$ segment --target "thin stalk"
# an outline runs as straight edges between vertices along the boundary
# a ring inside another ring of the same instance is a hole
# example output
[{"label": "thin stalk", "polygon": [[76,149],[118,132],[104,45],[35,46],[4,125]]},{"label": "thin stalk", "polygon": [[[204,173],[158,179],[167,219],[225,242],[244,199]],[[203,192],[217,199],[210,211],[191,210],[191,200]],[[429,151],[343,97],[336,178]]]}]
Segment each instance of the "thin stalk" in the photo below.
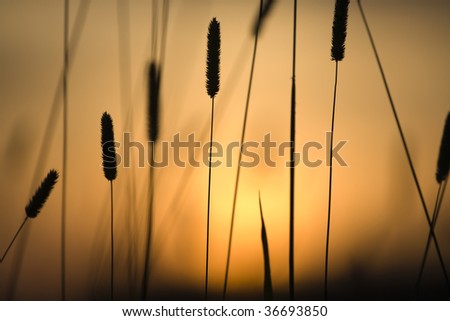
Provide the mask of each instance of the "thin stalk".
[{"label": "thin stalk", "polygon": [[158,29],[158,1],[156,0],[152,0],[152,33],[151,54],[151,60],[154,61],[156,57],[158,40],[157,41]]},{"label": "thin stalk", "polygon": [[205,285],[205,301],[208,297],[208,285],[209,263],[209,251],[210,217],[210,211],[211,187],[212,169],[211,171],[212,155],[211,151],[212,149],[213,136],[214,116],[214,97],[212,97],[212,110],[211,115],[210,136],[209,149],[208,166],[209,170],[208,179],[208,191],[207,214],[207,226],[206,249],[206,262]]},{"label": "thin stalk", "polygon": [[[170,227],[176,224],[181,212],[179,209],[183,206],[183,200],[185,200],[185,195],[187,191],[186,186],[188,186],[194,172],[192,167],[188,167],[182,171],[179,181],[184,183],[182,184],[178,184],[174,193],[177,197],[171,201],[169,206],[163,215],[161,220],[160,227],[156,232],[155,230],[154,253],[152,259],[152,267],[157,263],[162,252],[171,233],[173,233],[174,229]],[[239,81],[236,81],[240,78],[239,74],[242,70],[241,63],[245,60],[241,59],[235,62],[230,73],[229,81],[223,86],[228,89],[221,97],[221,106],[225,107],[228,101],[228,97],[232,96],[233,86]],[[206,121],[200,132],[199,139],[208,135],[209,129],[209,120]],[[245,55],[246,46],[242,46],[237,57],[241,57]],[[221,114],[219,109],[216,115],[216,127],[222,118],[217,116]],[[226,112],[227,108],[221,109]]]},{"label": "thin stalk", "polygon": [[114,300],[114,220],[113,211],[114,213],[113,206],[113,182],[111,179],[110,184],[110,189],[111,213],[111,218],[110,216],[111,223],[110,227],[111,243],[111,276],[110,274],[111,280],[111,292],[110,294],[111,300]]},{"label": "thin stalk", "polygon": [[269,249],[267,233],[264,220],[262,205],[260,191],[258,195],[259,197],[259,203],[261,222],[261,238],[263,250],[264,266],[264,300],[273,300],[273,290],[271,278],[270,257],[269,253]]},{"label": "thin stalk", "polygon": [[167,38],[167,29],[169,13],[169,0],[164,0],[163,3],[163,12],[162,17],[163,21],[162,23],[161,42],[160,51],[159,55],[160,73],[161,75],[161,71],[164,64],[165,59],[165,55]]},{"label": "thin stalk", "polygon": [[145,300],[145,296],[146,297],[149,278],[150,263],[151,251],[151,245],[153,225],[153,209],[154,173],[154,141],[150,144],[151,146],[150,155],[152,155],[150,161],[149,180],[150,184],[149,199],[149,212],[148,216],[147,237],[145,257],[144,272],[142,287],[142,300]]},{"label": "thin stalk", "polygon": [[[125,132],[130,132],[133,121],[134,108],[132,100],[131,80],[130,25],[130,8],[129,1],[117,0],[116,8],[117,8],[118,47],[119,72],[120,90],[120,103],[121,111],[124,122],[124,128]],[[133,260],[137,257],[133,254],[135,245],[132,241],[132,235],[134,234],[133,225],[136,214],[136,171],[135,167],[131,167],[131,171],[130,175],[126,175],[126,180],[127,202],[126,207],[129,213],[125,222],[126,238],[129,239],[127,253],[127,272],[129,288],[129,294],[131,295],[135,281],[132,269],[134,264]],[[130,161],[133,162],[131,154]]]},{"label": "thin stalk", "polygon": [[435,245],[438,256],[443,273],[446,280],[447,287],[450,289],[450,284],[448,276],[444,262],[437,239],[434,232],[432,221],[429,214],[423,195],[410,154],[402,128],[397,114],[395,106],[380,59],[376,47],[375,43],[362,7],[360,0],[358,0],[358,6],[360,10],[363,20],[377,63],[390,104],[394,117],[401,139],[402,143],[408,162],[420,199],[423,208],[433,241]]},{"label": "thin stalk", "polygon": [[[38,154],[35,160],[34,172],[31,186],[37,185],[44,169],[46,165],[51,145],[48,143],[54,135],[62,108],[60,108],[62,96],[62,89],[64,74],[64,69],[62,68],[58,78],[46,122],[43,137],[40,141],[40,145],[38,149]],[[74,20],[73,26],[69,42],[69,48],[72,60],[77,52],[80,39],[82,34],[90,4],[90,0],[81,0],[79,4]],[[7,284],[5,286],[8,300],[13,300],[15,295],[16,287],[23,261],[23,255],[17,255],[14,259],[13,265],[15,269],[8,278]],[[20,253],[26,245],[28,238],[28,231],[25,229],[18,245],[19,249],[17,252]],[[67,66],[70,72],[71,65]],[[61,288],[61,292],[64,292]]]},{"label": "thin stalk", "polygon": [[26,216],[24,220],[15,234],[13,238],[6,249],[4,253],[0,259],[0,263],[2,263],[9,251],[19,234],[22,229],[27,221],[28,217]]},{"label": "thin stalk", "polygon": [[[425,251],[423,256],[421,265],[418,277],[416,283],[416,294],[418,294],[421,281],[428,253],[431,240],[431,233],[429,233],[426,245]],[[440,182],[436,196],[434,208],[432,221],[433,223],[433,227],[435,226],[436,212],[437,207],[438,207],[440,195],[442,190],[443,184],[443,182]]]},{"label": "thin stalk", "polygon": [[[152,267],[159,261],[160,254],[165,246],[170,234],[175,230],[166,226],[173,226],[177,221],[181,212],[179,209],[183,206],[184,197],[182,197],[187,191],[186,187],[191,179],[194,172],[192,167],[187,167],[181,175],[179,181],[185,184],[178,184],[176,191],[172,194],[178,196],[173,200],[165,212],[159,225],[161,228],[155,231],[154,253],[152,259]],[[235,86],[240,78],[240,74],[243,69],[243,65],[244,59],[237,59],[232,65],[233,67],[230,73],[230,76],[224,87],[228,89],[221,97],[221,106],[226,106],[230,96],[231,98]],[[200,132],[199,139],[208,135],[209,129],[209,120],[207,120],[202,128]],[[244,42],[237,57],[241,57],[245,55],[247,47],[244,45],[248,42]],[[216,128],[218,123],[223,118],[217,117],[220,113],[220,108],[216,117]],[[223,113],[230,110],[226,108],[222,108]]]},{"label": "thin stalk", "polygon": [[64,33],[63,37],[64,45],[64,55],[63,78],[63,153],[62,176],[62,201],[61,205],[62,207],[61,214],[62,212],[61,225],[61,293],[62,301],[66,299],[65,279],[66,261],[65,255],[66,241],[66,209],[67,187],[67,172],[68,128],[68,96],[67,92],[69,56],[68,40],[69,0],[65,0],[64,5]]},{"label": "thin stalk", "polygon": [[294,209],[295,201],[295,140],[296,118],[296,76],[295,72],[296,64],[296,40],[297,18],[297,0],[294,0],[293,34],[293,50],[292,73],[291,103],[290,126],[290,203],[289,228],[289,294],[290,300],[295,300],[294,277],[294,236],[294,221],[295,213]]},{"label": "thin stalk", "polygon": [[[432,220],[432,228],[434,229],[436,225],[440,209],[447,184],[448,180],[446,178],[445,181],[440,182],[439,185],[435,201]],[[431,243],[432,237],[431,230],[428,235],[427,241],[418,277],[416,283],[416,295],[418,295],[421,281],[423,276],[423,274]]]},{"label": "thin stalk", "polygon": [[[227,257],[223,290],[222,295],[222,300],[225,300],[228,282],[229,271],[231,252],[232,240],[234,228],[235,215],[236,209],[240,175],[243,145],[245,138],[249,106],[252,86],[255,63],[257,50],[259,30],[259,25],[255,34],[254,41],[254,45],[252,59],[249,82],[246,100],[244,116],[243,125],[240,142],[240,149],[238,157],[238,165],[235,182],[233,199],[231,220],[228,244]],[[263,1],[260,0],[259,18],[261,18],[263,5]]]},{"label": "thin stalk", "polygon": [[333,157],[332,152],[334,133],[336,101],[337,90],[338,76],[338,61],[336,61],[335,77],[334,84],[333,106],[332,109],[332,119],[331,126],[329,156],[330,167],[329,176],[329,183],[328,204],[327,227],[326,243],[325,264],[325,284],[324,288],[325,300],[328,300],[328,269],[329,247],[330,226],[331,222],[331,211],[332,189],[332,171]]},{"label": "thin stalk", "polygon": [[437,203],[436,214],[435,219],[433,223],[433,227],[435,227],[435,225],[437,222],[438,216],[440,212],[440,210],[444,196],[448,181],[448,179],[446,179],[442,190],[441,192],[441,196],[440,196],[438,204]]}]

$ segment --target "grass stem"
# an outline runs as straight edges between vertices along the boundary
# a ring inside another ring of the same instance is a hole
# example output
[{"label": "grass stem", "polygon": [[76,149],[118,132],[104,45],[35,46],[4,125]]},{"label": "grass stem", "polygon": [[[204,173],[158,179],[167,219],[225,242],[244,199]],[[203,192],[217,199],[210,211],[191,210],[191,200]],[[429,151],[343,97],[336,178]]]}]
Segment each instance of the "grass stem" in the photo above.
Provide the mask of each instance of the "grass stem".
[{"label": "grass stem", "polygon": [[[440,182],[439,185],[435,201],[432,220],[432,228],[434,229],[436,225],[440,209],[447,184],[448,180],[446,179]],[[418,276],[416,283],[416,296],[420,295],[419,294],[420,286],[428,255],[432,239],[432,235],[431,230],[428,235],[427,241]]]},{"label": "grass stem", "polygon": [[[243,145],[245,137],[250,100],[255,65],[257,49],[259,34],[260,24],[258,24],[255,32],[253,53],[250,74],[249,83],[247,93],[244,116],[243,124],[240,141],[240,149],[238,157],[238,164],[235,183],[233,199],[231,220],[227,252],[227,258],[225,272],[224,284],[222,294],[222,300],[225,300],[228,282],[230,261],[231,255],[231,250],[233,234],[238,192],[241,166],[240,166],[242,158]],[[264,1],[260,0],[259,19],[261,19],[263,4]]]},{"label": "grass stem", "polygon": [[207,225],[206,248],[206,262],[205,285],[205,300],[209,299],[208,298],[208,290],[209,268],[209,246],[210,240],[210,218],[211,196],[211,190],[212,170],[211,166],[212,160],[212,145],[213,139],[214,117],[214,97],[212,97],[211,121],[210,130],[209,150],[208,165],[208,190],[207,213]]},{"label": "grass stem", "polygon": [[111,292],[110,294],[111,300],[114,300],[114,217],[113,212],[114,214],[113,205],[113,182],[111,179],[110,184],[110,202],[111,214],[110,218],[111,222],[110,227],[111,247],[111,276],[110,274],[111,282],[111,289],[110,287]]},{"label": "grass stem", "polygon": [[15,234],[13,238],[6,249],[4,253],[0,259],[0,263],[2,263],[8,253],[10,249],[14,243],[20,232],[24,226],[28,219],[27,215],[24,220]]},{"label": "grass stem", "polygon": [[67,175],[68,131],[68,74],[69,56],[68,37],[69,29],[68,25],[69,15],[69,0],[64,0],[64,26],[63,41],[64,47],[63,86],[62,85],[63,92],[63,153],[62,176],[62,183],[61,222],[61,297],[63,301],[66,299],[65,276],[66,266],[65,247],[66,249],[66,209],[67,187]]},{"label": "grass stem", "polygon": [[331,130],[330,137],[330,145],[329,152],[330,150],[329,159],[329,184],[328,203],[327,226],[326,242],[325,265],[325,279],[324,294],[325,300],[328,300],[328,273],[329,251],[330,225],[331,225],[331,212],[332,190],[332,183],[333,157],[332,153],[333,149],[333,143],[334,133],[336,101],[337,90],[338,76],[338,61],[336,61],[334,85],[333,103],[332,112]]}]

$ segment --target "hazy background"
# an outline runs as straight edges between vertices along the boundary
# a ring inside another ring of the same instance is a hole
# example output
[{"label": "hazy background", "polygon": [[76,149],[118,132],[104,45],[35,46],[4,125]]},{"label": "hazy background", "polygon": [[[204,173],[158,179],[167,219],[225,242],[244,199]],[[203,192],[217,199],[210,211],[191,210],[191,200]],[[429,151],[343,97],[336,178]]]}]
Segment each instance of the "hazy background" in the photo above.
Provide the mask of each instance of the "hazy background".
[{"label": "hazy background", "polygon": [[[333,200],[330,248],[330,299],[361,298],[409,298],[413,290],[427,236],[428,229],[371,47],[355,0],[350,3],[345,60],[340,64],[335,139],[350,141],[341,152],[350,167],[335,167],[333,181]],[[105,109],[113,116],[116,138],[120,143],[125,130],[137,141],[146,142],[146,71],[150,59],[152,0],[94,0],[89,2],[70,0],[70,22],[72,38],[68,89],[67,256],[67,300],[109,299],[109,186],[101,169],[100,118]],[[62,103],[60,81],[63,62],[63,1],[0,0],[0,254],[3,252],[24,217],[24,207],[49,168],[62,169]],[[206,32],[210,19],[216,16],[222,25],[221,88],[216,100],[215,139],[226,144],[240,139],[252,50],[251,28],[258,11],[259,0],[170,0],[165,63],[163,72],[161,138],[168,141],[176,132],[185,138],[192,132],[205,143],[211,108],[205,87]],[[365,0],[365,13],[371,26],[430,212],[437,188],[434,176],[439,145],[450,98],[449,30],[450,2],[442,0]],[[171,166],[156,170],[155,212],[156,219],[150,293],[152,298],[202,298],[206,229],[207,167],[184,169]],[[263,299],[263,269],[258,198],[261,191],[270,249],[275,299],[288,299],[288,258],[289,172],[283,165],[287,158],[279,157],[276,169],[263,165],[242,169],[231,260],[228,299]],[[325,142],[325,131],[329,131],[335,66],[330,57],[331,32],[334,4],[332,0],[298,1],[297,76],[297,151],[308,141]],[[279,143],[289,139],[289,131],[293,1],[278,0],[260,35],[246,140],[260,141],[269,132]],[[59,182],[39,217],[29,222],[0,268],[0,298],[4,300],[60,299],[61,182]],[[296,172],[295,271],[297,299],[322,299],[328,184],[328,168],[323,165],[316,168],[299,167]],[[136,156],[132,168],[119,167],[115,187],[117,299],[137,299],[142,272],[145,217],[148,203],[148,166],[138,169]],[[219,299],[223,283],[237,154],[232,168],[222,167],[213,170],[210,269],[211,299]],[[423,296],[440,298],[445,286],[433,247],[423,281]],[[437,230],[446,265],[450,267],[450,204],[445,197]],[[54,115],[53,135],[43,142],[50,115]],[[36,165],[43,147],[49,151],[43,165]],[[323,151],[312,156],[324,157]]]}]

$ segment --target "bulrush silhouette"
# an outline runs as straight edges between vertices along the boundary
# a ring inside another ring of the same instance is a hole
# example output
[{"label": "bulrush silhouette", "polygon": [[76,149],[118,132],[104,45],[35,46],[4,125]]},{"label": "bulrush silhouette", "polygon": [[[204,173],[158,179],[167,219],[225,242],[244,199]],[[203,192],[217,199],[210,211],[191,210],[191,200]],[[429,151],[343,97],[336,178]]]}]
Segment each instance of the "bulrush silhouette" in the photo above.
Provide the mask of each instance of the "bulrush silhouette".
[{"label": "bulrush silhouette", "polygon": [[228,282],[229,270],[231,255],[231,251],[233,234],[238,192],[241,166],[240,166],[242,158],[242,151],[244,143],[246,131],[251,92],[255,65],[259,34],[263,21],[264,8],[266,8],[265,16],[267,17],[270,7],[272,7],[273,1],[266,1],[266,5],[263,7],[263,0],[260,0],[260,3],[258,15],[256,22],[253,28],[254,42],[253,54],[252,59],[249,82],[246,100],[243,124],[240,142],[240,151],[238,156],[237,169],[234,191],[232,209],[230,229],[228,242],[227,257],[223,290],[222,295],[222,299],[225,301]]},{"label": "bulrush silhouette", "polygon": [[[436,173],[436,180],[438,184],[438,189],[435,202],[432,219],[432,226],[429,232],[423,257],[419,273],[416,284],[416,295],[418,295],[421,281],[427,259],[429,250],[431,244],[432,238],[437,221],[448,180],[448,176],[450,165],[450,113],[448,113],[445,124],[441,140],[440,150],[438,157]],[[444,275],[448,280],[445,267],[443,267]]]},{"label": "bulrush silhouette", "polygon": [[[347,23],[349,0],[336,0],[335,4],[334,17],[332,31],[332,40],[331,57],[334,62],[335,60],[335,73],[334,90],[332,112],[330,146],[333,147],[334,129],[335,121],[336,101],[338,78],[338,63],[344,58]],[[329,246],[329,242],[331,218],[332,185],[332,169],[333,159],[332,148],[330,148],[329,161],[330,161],[329,182],[328,205],[327,225],[326,242],[325,265],[324,292],[325,300],[328,300],[328,266]]]},{"label": "bulrush silhouette", "polygon": [[102,147],[103,169],[105,178],[110,181],[110,199],[111,205],[110,224],[111,254],[110,295],[112,301],[114,298],[114,221],[113,198],[113,180],[115,180],[117,176],[117,167],[114,137],[113,122],[111,116],[106,112],[104,112],[101,118],[101,143]]},{"label": "bulrush silhouette", "polygon": [[220,84],[220,48],[221,44],[220,29],[220,23],[214,17],[209,24],[207,39],[207,54],[206,77],[206,86],[207,92],[212,100],[217,94],[219,90]]},{"label": "bulrush silhouette", "polygon": [[340,61],[344,58],[345,50],[345,43],[347,32],[348,9],[349,1],[347,0],[337,0],[335,4],[334,18],[333,22],[332,33],[332,43],[331,54],[332,60],[336,61],[336,62]]},{"label": "bulrush silhouette", "polygon": [[52,168],[43,180],[33,196],[32,197],[25,208],[26,217],[22,223],[0,259],[0,263],[2,263],[9,251],[28,219],[32,219],[36,218],[42,209],[57,181],[59,176],[58,172]]},{"label": "bulrush silhouette", "polygon": [[206,86],[207,92],[211,99],[211,115],[210,136],[209,149],[208,166],[209,170],[208,181],[208,193],[207,216],[206,254],[205,290],[205,300],[208,296],[208,283],[209,261],[209,238],[211,191],[211,156],[211,151],[213,139],[214,115],[214,99],[219,90],[220,84],[220,48],[221,44],[220,25],[214,16],[209,25],[207,37],[207,50],[206,73]]},{"label": "bulrush silhouette", "polygon": [[263,251],[264,265],[264,300],[273,300],[273,291],[271,278],[270,257],[269,252],[269,248],[267,234],[264,220],[263,213],[261,197],[259,192],[259,203],[261,222],[261,238]]},{"label": "bulrush silhouette", "polygon": [[396,109],[394,102],[380,58],[367,20],[360,0],[358,0],[357,3],[366,29],[375,57],[382,79],[389,101],[394,118],[407,159],[410,170],[419,196],[430,231],[432,239],[435,245],[438,257],[446,282],[448,288],[450,291],[450,284],[445,265],[441,252],[439,244],[434,232],[432,220],[430,217],[420,185],[409,150]]}]

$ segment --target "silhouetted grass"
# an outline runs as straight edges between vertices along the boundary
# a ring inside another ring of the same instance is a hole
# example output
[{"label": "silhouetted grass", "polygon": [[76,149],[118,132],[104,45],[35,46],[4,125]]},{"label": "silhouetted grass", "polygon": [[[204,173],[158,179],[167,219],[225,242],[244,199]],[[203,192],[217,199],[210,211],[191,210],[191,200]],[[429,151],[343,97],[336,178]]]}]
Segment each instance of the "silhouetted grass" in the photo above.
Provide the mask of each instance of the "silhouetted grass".
[{"label": "silhouetted grass", "polygon": [[157,63],[151,62],[149,69],[149,75],[148,80],[149,84],[148,91],[148,136],[150,143],[151,152],[149,153],[150,157],[149,182],[149,202],[147,232],[147,240],[145,250],[145,256],[144,271],[142,285],[142,300],[146,296],[149,278],[150,261],[151,253],[151,246],[153,230],[153,215],[154,182],[154,148],[159,136],[159,128],[160,124],[159,115],[160,75]]},{"label": "silhouetted grass", "polygon": [[264,1],[260,0],[260,2],[258,18],[253,31],[254,33],[254,44],[250,75],[245,108],[243,124],[240,141],[240,148],[238,158],[236,178],[235,182],[232,209],[230,228],[227,251],[227,259],[226,263],[225,272],[224,284],[222,294],[222,299],[225,301],[228,282],[229,270],[231,255],[232,240],[233,236],[235,216],[239,184],[241,165],[243,146],[244,143],[247,125],[247,121],[252,87],[254,70],[256,61],[256,57],[259,34],[259,31],[262,25],[263,11],[263,2]]},{"label": "silhouetted grass", "polygon": [[294,271],[295,261],[294,254],[295,236],[294,232],[295,204],[295,149],[296,141],[295,137],[296,127],[296,40],[297,18],[297,0],[294,0],[293,30],[293,43],[292,66],[291,100],[290,117],[290,202],[289,209],[290,207],[289,224],[289,296],[290,300],[295,300],[295,284]]},{"label": "silhouetted grass", "polygon": [[450,289],[450,284],[444,261],[441,252],[439,244],[434,232],[432,220],[429,214],[418,179],[409,150],[398,115],[387,80],[372,34],[360,0],[357,1],[357,2],[371,44],[377,63],[383,82],[389,101],[394,118],[402,143],[413,178],[417,190],[419,195],[420,199],[432,238],[435,245],[441,267],[446,280],[447,287]]},{"label": "silhouetted grass", "polygon": [[425,250],[422,261],[420,269],[418,278],[416,284],[416,294],[418,294],[419,289],[430,247],[432,238],[432,232],[436,225],[441,205],[445,191],[448,180],[448,176],[450,165],[450,113],[448,113],[446,119],[442,137],[441,142],[440,149],[438,157],[436,175],[436,180],[438,184],[438,189],[435,202],[432,219],[432,226],[429,233],[426,244]]},{"label": "silhouetted grass", "polygon": [[[63,67],[57,81],[48,116],[45,126],[44,133],[38,148],[39,153],[35,161],[35,167],[32,182],[32,186],[39,183],[40,178],[43,174],[50,151],[51,144],[48,144],[54,136],[60,114],[62,112],[61,103],[63,93],[64,69]],[[88,10],[90,6],[90,0],[81,0],[78,6],[68,44],[69,51],[71,55],[71,60],[75,57],[81,37],[83,29],[84,28]],[[14,294],[20,271],[22,267],[23,256],[19,255],[14,258],[13,266],[15,267],[8,280],[8,284],[4,286],[8,289],[8,299],[11,300],[14,298]],[[64,287],[65,280],[64,257],[64,244],[61,245],[61,290],[63,298],[65,292]],[[27,238],[27,229],[22,234],[21,241],[17,246],[23,250],[25,246]],[[67,65],[67,72],[70,72],[72,65]]]},{"label": "silhouetted grass", "polygon": [[264,300],[273,300],[273,292],[271,276],[269,249],[267,234],[264,220],[260,192],[259,195],[259,203],[261,222],[261,238],[263,250],[264,264]]},{"label": "silhouetted grass", "polygon": [[32,219],[36,218],[42,209],[49,196],[55,185],[59,176],[58,172],[52,168],[49,172],[40,185],[28,203],[25,208],[26,217],[22,223],[4,252],[0,259],[0,263],[2,263],[12,246],[21,231],[28,219]]},{"label": "silhouetted grass", "polygon": [[66,261],[65,257],[66,237],[66,209],[67,187],[67,166],[68,162],[67,158],[68,146],[68,76],[69,54],[69,43],[68,45],[69,37],[69,0],[65,0],[64,3],[64,43],[63,60],[64,62],[63,69],[63,132],[62,177],[62,191],[61,214],[62,214],[61,225],[61,290],[62,300],[65,300],[65,265]]},{"label": "silhouetted grass", "polygon": [[332,36],[332,40],[331,57],[334,62],[335,60],[335,71],[334,90],[332,112],[331,129],[330,150],[329,159],[330,163],[329,180],[328,206],[327,225],[326,245],[325,262],[325,277],[324,288],[325,300],[328,300],[328,266],[329,246],[329,242],[331,219],[332,184],[333,154],[333,143],[335,123],[336,102],[338,78],[338,63],[344,58],[348,10],[349,0],[336,0],[335,6]]},{"label": "silhouetted grass", "polygon": [[208,180],[208,191],[207,214],[207,225],[206,248],[206,262],[205,285],[205,301],[208,297],[208,284],[209,262],[209,241],[210,219],[211,189],[211,173],[212,154],[211,152],[213,139],[214,119],[214,99],[219,90],[220,84],[220,48],[221,42],[220,29],[220,25],[214,16],[209,25],[207,37],[207,48],[206,81],[206,86],[207,92],[211,99],[211,120],[210,133],[209,148],[208,167],[209,171]]},{"label": "silhouetted grass", "polygon": [[111,270],[110,281],[111,285],[110,290],[110,297],[112,301],[114,298],[114,227],[113,192],[113,180],[115,180],[117,176],[117,168],[115,146],[113,124],[111,116],[106,112],[104,112],[101,119],[101,143],[102,147],[103,169],[105,178],[110,182],[110,198],[111,202],[110,227],[111,249]]},{"label": "silhouetted grass", "polygon": [[[206,90],[211,99],[210,137],[209,141],[207,234],[206,239],[206,270],[204,295],[208,300],[208,288],[212,175],[212,159],[211,150],[214,132],[215,98],[219,90],[220,76],[220,25],[214,17],[209,26],[206,77]],[[289,258],[289,290],[284,290],[290,299],[295,299],[295,263],[294,256],[295,236],[294,231],[295,205],[295,178],[294,159],[296,144],[296,45],[297,1],[294,2],[292,83],[290,105],[290,161]],[[68,96],[69,53],[68,30],[68,0],[64,1],[64,66],[58,96],[63,101],[63,167],[62,174],[63,186],[62,190],[61,257],[62,278],[61,283],[63,301],[66,295],[65,286],[65,229],[67,160]],[[152,39],[152,62],[149,69],[149,84],[148,135],[151,142],[155,144],[159,136],[160,123],[159,106],[162,60],[164,50],[165,36],[162,37],[159,58],[161,63],[158,63],[158,40],[156,36],[158,29],[158,0],[152,0],[153,7],[152,32],[156,35]],[[104,176],[110,181],[111,237],[111,300],[118,293],[119,287],[114,285],[114,206],[113,181],[117,176],[117,169],[112,118],[105,112],[102,117],[102,151]],[[254,46],[245,110],[233,204],[229,238],[223,295],[225,300],[229,271],[233,230],[237,200],[242,147],[245,140],[246,129],[258,40],[264,20],[273,7],[275,1],[261,0],[259,10],[258,18],[253,26]],[[449,133],[444,129],[436,176],[439,185],[430,226],[429,234],[421,268],[418,286],[425,266],[431,241],[435,243],[444,273],[448,283],[448,279],[434,231],[446,187],[450,156]],[[333,143],[338,79],[338,63],[344,58],[348,1],[336,1],[331,55],[336,67],[335,72],[331,129],[331,148]],[[31,199],[25,210],[26,216],[0,260],[2,262],[29,218],[34,218],[38,215],[57,180],[59,174],[55,171],[51,171]],[[153,261],[153,227],[154,165],[152,156],[149,174],[149,208],[145,265],[142,285],[137,281],[135,286],[142,287],[142,299],[146,299],[149,283],[150,257]],[[260,196],[261,239],[264,259],[264,298],[268,300],[273,299],[272,279],[270,264],[268,239]],[[429,223],[430,219],[406,144],[378,55],[359,0],[358,2],[379,66],[412,173]],[[325,268],[325,298],[328,299],[328,258],[331,220],[332,178],[332,147],[330,153],[330,169],[328,199],[328,213]],[[178,207],[182,206],[179,190],[183,191],[188,182],[184,175],[174,194],[178,199],[169,206],[168,215],[176,214]],[[40,150],[35,175],[39,172],[42,161],[53,129],[47,127],[43,146]],[[182,285],[173,288],[176,297],[189,298],[196,290],[187,291]],[[163,0],[163,34],[165,35],[169,0]],[[47,126],[54,125],[60,112],[52,112]],[[253,295],[250,290],[243,290],[238,296],[244,297]],[[124,77],[121,73],[120,78],[122,84],[126,84],[130,77]],[[128,118],[125,126],[131,126],[132,122]],[[338,281],[340,286],[346,284],[343,279]],[[163,290],[164,295],[170,292],[169,288]],[[135,193],[129,192],[128,197],[134,197]],[[345,289],[343,293],[348,294],[350,290]],[[153,157],[154,144],[150,153]],[[13,264],[14,269],[21,267]],[[184,291],[177,292],[178,288]],[[321,292],[321,287],[316,291]]]}]

